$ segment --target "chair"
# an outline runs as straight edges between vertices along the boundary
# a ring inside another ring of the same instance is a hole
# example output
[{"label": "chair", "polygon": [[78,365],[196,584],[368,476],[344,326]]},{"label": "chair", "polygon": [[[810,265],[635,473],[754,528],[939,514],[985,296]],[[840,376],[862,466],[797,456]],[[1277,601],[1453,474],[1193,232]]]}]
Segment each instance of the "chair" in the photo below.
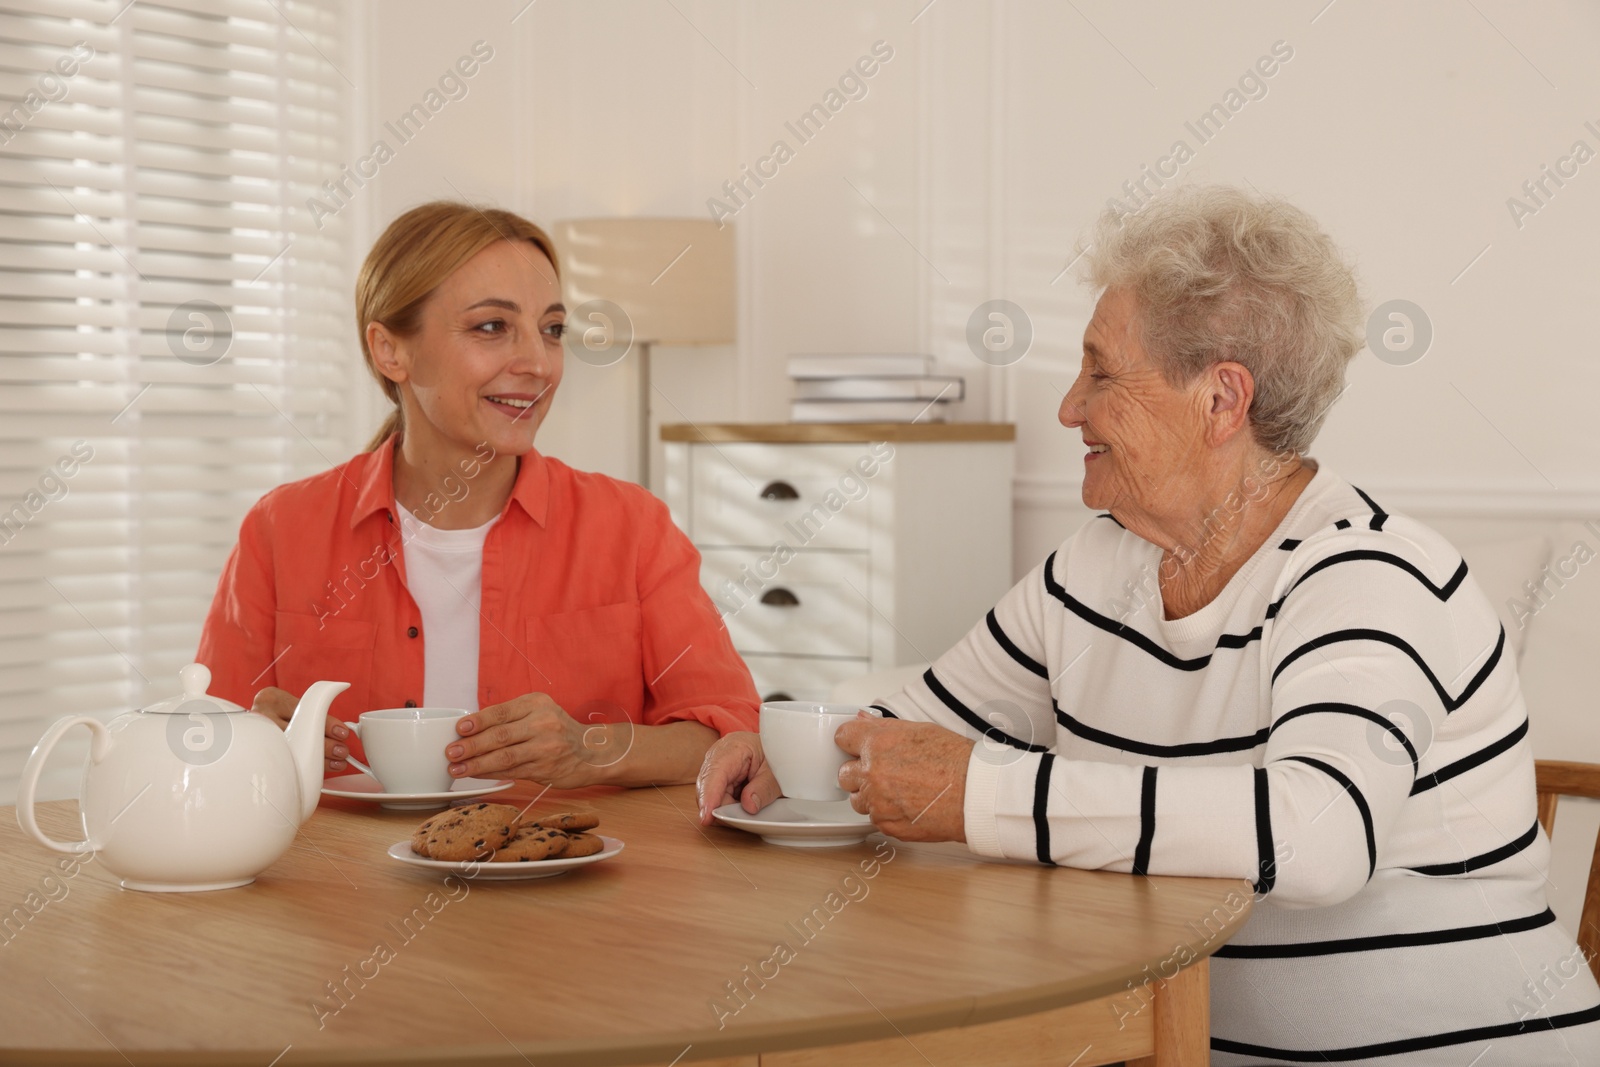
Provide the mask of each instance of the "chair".
[{"label": "chair", "polygon": [[[1552,834],[1558,799],[1564,795],[1600,800],[1600,765],[1565,761],[1538,760],[1535,765],[1539,820],[1547,835]],[[1597,838],[1595,855],[1592,860],[1576,940],[1597,980],[1600,980],[1600,838]]]}]

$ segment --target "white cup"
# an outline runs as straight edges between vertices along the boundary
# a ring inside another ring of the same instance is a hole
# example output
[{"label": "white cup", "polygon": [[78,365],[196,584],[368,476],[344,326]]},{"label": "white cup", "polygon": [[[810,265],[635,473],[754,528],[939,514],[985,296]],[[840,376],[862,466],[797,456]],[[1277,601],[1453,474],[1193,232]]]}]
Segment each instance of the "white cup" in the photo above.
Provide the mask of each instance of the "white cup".
[{"label": "white cup", "polygon": [[370,767],[352,758],[349,762],[375,779],[386,793],[397,794],[439,793],[450,791],[454,782],[449,772],[450,762],[445,754],[445,747],[459,736],[455,729],[457,721],[469,713],[463,709],[423,707],[375,710],[360,714],[358,721],[345,723],[362,742]]},{"label": "white cup", "polygon": [[762,747],[766,761],[773,771],[784,796],[796,799],[819,801],[843,801],[849,796],[837,783],[839,768],[851,757],[836,745],[834,735],[840,726],[855,719],[861,706],[852,704],[824,704],[805,702],[769,702],[761,704],[759,722]]}]

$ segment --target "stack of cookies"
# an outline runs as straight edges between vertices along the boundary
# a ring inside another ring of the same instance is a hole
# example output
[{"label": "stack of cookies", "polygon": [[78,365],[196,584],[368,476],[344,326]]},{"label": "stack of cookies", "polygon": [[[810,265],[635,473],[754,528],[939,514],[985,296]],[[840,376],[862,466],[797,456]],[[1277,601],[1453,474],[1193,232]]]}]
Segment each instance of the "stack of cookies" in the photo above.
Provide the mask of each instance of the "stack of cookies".
[{"label": "stack of cookies", "polygon": [[519,817],[519,809],[511,805],[480,803],[441,811],[424,821],[412,835],[412,850],[419,855],[433,860],[453,861],[488,860],[492,862],[527,862],[588,856],[601,852],[605,848],[600,836],[587,832],[598,827],[599,817],[591,813],[563,813],[538,817]]}]

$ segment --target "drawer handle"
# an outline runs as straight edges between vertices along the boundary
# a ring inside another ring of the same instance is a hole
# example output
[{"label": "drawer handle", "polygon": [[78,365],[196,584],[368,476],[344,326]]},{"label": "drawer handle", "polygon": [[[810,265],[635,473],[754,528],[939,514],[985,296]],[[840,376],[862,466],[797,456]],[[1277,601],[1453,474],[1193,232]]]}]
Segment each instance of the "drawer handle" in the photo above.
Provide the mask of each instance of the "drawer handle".
[{"label": "drawer handle", "polygon": [[764,592],[759,601],[765,605],[786,608],[796,607],[800,606],[800,599],[788,589],[781,587],[777,587]]},{"label": "drawer handle", "polygon": [[761,699],[765,702],[794,701],[793,695],[783,691],[776,691],[766,695]]},{"label": "drawer handle", "polygon": [[760,498],[772,501],[793,500],[799,499],[799,495],[795,488],[784,480],[771,481],[760,491]]}]

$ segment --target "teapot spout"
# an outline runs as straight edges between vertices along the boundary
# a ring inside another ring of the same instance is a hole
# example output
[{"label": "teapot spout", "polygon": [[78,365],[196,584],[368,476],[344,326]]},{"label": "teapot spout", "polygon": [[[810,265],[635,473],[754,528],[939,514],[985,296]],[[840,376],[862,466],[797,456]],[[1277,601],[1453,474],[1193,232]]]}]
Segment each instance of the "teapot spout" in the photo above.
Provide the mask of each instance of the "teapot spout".
[{"label": "teapot spout", "polygon": [[317,806],[323,781],[324,763],[324,733],[328,711],[335,697],[349,687],[348,682],[318,681],[308,688],[297,705],[286,731],[286,738],[298,777],[300,804],[299,818],[302,822],[310,816]]}]

